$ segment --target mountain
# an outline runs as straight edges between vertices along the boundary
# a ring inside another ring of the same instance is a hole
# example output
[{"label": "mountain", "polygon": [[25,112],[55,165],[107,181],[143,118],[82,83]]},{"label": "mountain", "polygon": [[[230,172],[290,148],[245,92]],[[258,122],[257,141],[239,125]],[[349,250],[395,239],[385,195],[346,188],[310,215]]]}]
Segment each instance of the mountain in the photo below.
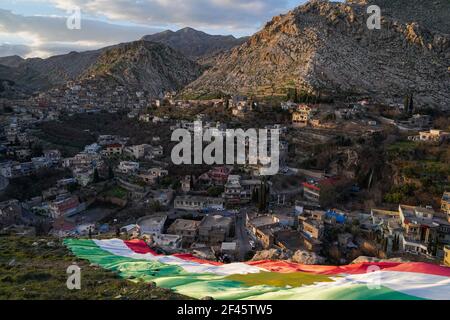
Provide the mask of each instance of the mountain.
[{"label": "mountain", "polygon": [[97,50],[84,52],[73,52],[44,59],[39,58],[23,59],[14,56],[0,58],[0,81],[4,82],[3,95],[7,95],[5,87],[14,85],[15,90],[27,93],[31,93],[35,91],[43,91],[62,85],[71,80],[97,80],[103,83],[114,81],[118,84],[140,87],[159,94],[161,90],[178,90],[199,77],[203,71],[203,67],[185,57],[180,53],[162,44],[142,40],[108,47]]},{"label": "mountain", "polygon": [[103,51],[96,60],[79,78],[82,80],[94,81],[99,88],[103,84],[108,85],[112,84],[125,86],[128,88],[138,88],[143,90],[147,90],[150,94],[158,95],[162,92],[167,91],[179,90],[200,76],[204,69],[198,64],[185,57],[177,51],[165,45],[158,43],[141,40],[133,42],[121,44]]},{"label": "mountain", "polygon": [[16,67],[20,65],[24,60],[24,59],[19,56],[15,55],[12,56],[0,57],[0,65],[6,66],[9,67]]},{"label": "mountain", "polygon": [[270,96],[275,95],[285,95],[288,90],[294,88],[318,95],[349,96],[369,96],[381,102],[388,102],[390,97],[400,100],[408,93],[413,93],[418,104],[444,108],[448,108],[450,80],[449,74],[450,44],[450,34],[444,33],[450,14],[447,0],[435,0],[430,3],[426,1],[412,0],[382,1],[382,30],[368,30],[366,23],[369,16],[366,12],[368,5],[381,2],[370,0],[349,1],[342,3],[315,0],[307,3],[283,15],[275,17],[242,45],[222,54],[216,59],[217,63],[184,90],[184,95],[191,98],[220,93]]},{"label": "mountain", "polygon": [[141,39],[148,41],[156,42],[165,44],[176,50],[177,50],[192,60],[196,60],[212,56],[219,52],[226,51],[241,44],[247,40],[247,38],[235,38],[234,36],[210,35],[204,32],[189,28],[185,28],[175,32],[168,30],[163,32],[145,36]]},{"label": "mountain", "polygon": [[73,52],[67,54],[50,57],[46,59],[38,58],[23,59],[17,56],[13,56],[0,58],[0,64],[10,69],[0,69],[0,79],[6,79],[15,82],[16,86],[27,92],[32,92],[38,90],[44,90],[49,89],[55,86],[61,85],[70,80],[74,80],[78,77],[98,59],[103,49],[102,50],[88,51],[79,53]]}]

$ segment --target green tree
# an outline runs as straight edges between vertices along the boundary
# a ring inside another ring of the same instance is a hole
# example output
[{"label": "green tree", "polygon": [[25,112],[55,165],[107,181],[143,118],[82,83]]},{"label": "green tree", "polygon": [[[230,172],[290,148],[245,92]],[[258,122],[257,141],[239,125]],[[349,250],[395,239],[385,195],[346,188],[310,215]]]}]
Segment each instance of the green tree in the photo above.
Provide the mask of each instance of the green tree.
[{"label": "green tree", "polygon": [[99,173],[97,168],[95,168],[94,172],[93,181],[94,183],[98,183],[100,180]]},{"label": "green tree", "polygon": [[108,169],[108,177],[110,180],[114,178],[114,172],[111,166],[109,166]]}]

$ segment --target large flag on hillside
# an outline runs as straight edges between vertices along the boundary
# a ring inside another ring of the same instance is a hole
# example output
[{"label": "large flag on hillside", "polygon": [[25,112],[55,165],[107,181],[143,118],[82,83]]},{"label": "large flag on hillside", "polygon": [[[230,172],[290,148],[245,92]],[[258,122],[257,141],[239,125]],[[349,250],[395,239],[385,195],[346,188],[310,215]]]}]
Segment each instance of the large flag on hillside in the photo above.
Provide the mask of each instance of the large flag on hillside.
[{"label": "large flag on hillside", "polygon": [[172,289],[181,294],[195,298],[210,297],[229,300],[240,299],[295,299],[299,300],[312,299],[322,300],[343,299],[350,300],[354,299],[363,300],[369,299],[384,300],[399,299],[403,300],[414,299],[427,299],[450,300],[450,268],[424,263],[398,263],[390,262],[353,264],[345,266],[319,266],[303,265],[285,261],[252,261],[244,263],[223,264],[199,259],[189,254],[159,255],[148,247],[146,243],[140,240],[124,241],[119,239],[103,240],[82,240],[66,239],[65,243],[77,257],[88,260],[106,269],[118,272],[121,277],[136,281],[154,282],[160,287]]}]

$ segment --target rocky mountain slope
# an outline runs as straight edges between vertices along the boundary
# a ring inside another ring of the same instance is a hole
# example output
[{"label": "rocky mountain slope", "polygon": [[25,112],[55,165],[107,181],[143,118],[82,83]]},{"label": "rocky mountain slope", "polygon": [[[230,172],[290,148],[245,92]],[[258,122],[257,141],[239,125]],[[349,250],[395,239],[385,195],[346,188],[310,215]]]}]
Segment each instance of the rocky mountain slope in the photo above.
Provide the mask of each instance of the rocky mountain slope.
[{"label": "rocky mountain slope", "polygon": [[6,87],[12,87],[21,92],[31,93],[35,91],[43,91],[66,83],[71,80],[83,80],[100,81],[99,85],[113,81],[117,84],[132,86],[137,86],[158,94],[162,91],[180,89],[200,76],[203,70],[201,66],[185,57],[180,53],[162,44],[142,40],[134,42],[121,44],[93,51],[81,52],[73,52],[63,55],[55,56],[45,59],[38,58],[24,59],[16,56],[0,58],[0,80],[4,84],[3,97],[7,94]]},{"label": "rocky mountain slope", "polygon": [[74,80],[78,77],[97,60],[101,53],[105,49],[92,51],[82,52],[72,52],[68,54],[55,56],[46,59],[38,58],[23,59],[16,56],[6,57],[0,58],[0,65],[7,67],[9,69],[0,69],[0,79],[6,79],[15,82],[16,86],[21,88],[24,91],[32,92],[38,90],[45,90],[64,83],[70,80]]},{"label": "rocky mountain slope", "polygon": [[198,79],[187,87],[183,94],[190,97],[196,97],[219,92],[262,95],[284,95],[289,88],[295,88],[315,94],[370,96],[382,102],[388,102],[390,97],[397,97],[400,102],[405,94],[414,93],[417,104],[445,108],[449,108],[450,94],[449,60],[450,56],[450,35],[443,32],[450,16],[450,7],[447,0],[435,0],[433,5],[415,0],[382,1],[382,30],[369,30],[366,25],[368,15],[366,9],[368,5],[380,1],[366,0],[350,1],[346,3],[337,3],[313,0],[283,15],[275,17],[261,30],[240,46],[217,58],[217,64]]},{"label": "rocky mountain slope", "polygon": [[81,80],[87,80],[96,82],[98,88],[103,84],[108,85],[122,85],[128,88],[136,88],[142,90],[147,90],[150,94],[159,95],[161,92],[181,89],[189,83],[196,79],[201,75],[203,68],[198,64],[185,57],[177,51],[165,45],[147,41],[142,40],[133,42],[122,44],[106,50],[100,54],[95,63],[86,70],[80,77]]},{"label": "rocky mountain slope", "polygon": [[240,38],[238,39],[233,36],[212,35],[190,28],[185,28],[174,32],[169,30],[151,35],[144,36],[143,40],[161,43],[167,45],[172,48],[179,51],[187,57],[193,60],[203,59],[214,55],[220,52],[228,50],[241,44],[247,40],[247,38]]}]

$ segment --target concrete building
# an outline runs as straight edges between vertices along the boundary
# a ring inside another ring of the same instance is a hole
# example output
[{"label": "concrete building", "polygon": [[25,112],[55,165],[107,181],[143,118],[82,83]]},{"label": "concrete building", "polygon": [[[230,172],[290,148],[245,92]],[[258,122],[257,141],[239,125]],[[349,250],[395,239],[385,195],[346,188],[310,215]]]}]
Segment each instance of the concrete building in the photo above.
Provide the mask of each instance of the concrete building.
[{"label": "concrete building", "polygon": [[261,181],[256,179],[250,180],[242,180],[240,175],[229,175],[224,191],[224,199],[227,205],[235,205],[247,203],[251,201],[252,196],[255,189],[260,187]]},{"label": "concrete building", "polygon": [[224,217],[219,215],[206,215],[202,220],[199,226],[199,242],[206,243],[210,245],[215,245],[221,243],[225,241],[229,235],[233,224],[233,219],[228,217]]},{"label": "concrete building", "polygon": [[126,161],[121,161],[118,167],[118,170],[123,173],[127,174],[132,173],[136,173],[139,169],[140,166],[138,162]]},{"label": "concrete building", "polygon": [[163,215],[165,216],[148,216],[141,218],[136,222],[139,227],[141,235],[159,235],[163,233],[164,226],[167,219],[167,216]]},{"label": "concrete building", "polygon": [[175,198],[174,204],[174,208],[177,209],[195,211],[209,209],[214,209],[223,210],[224,206],[224,200],[221,198],[208,197],[198,196],[179,196]]},{"label": "concrete building", "polygon": [[308,106],[303,104],[298,106],[296,110],[292,114],[292,124],[295,126],[300,126],[300,127],[308,125],[309,122],[311,118],[311,108]]},{"label": "concrete building", "polygon": [[431,142],[440,143],[449,138],[450,137],[450,133],[439,130],[432,129],[428,131],[419,132],[419,140],[423,142]]},{"label": "concrete building", "polygon": [[446,220],[437,217],[435,212],[432,208],[414,207],[415,206],[399,205],[399,216],[402,226],[404,229],[404,234],[402,243],[404,251],[417,254],[430,255],[437,255],[442,254],[443,249],[442,245],[450,245],[450,223]]},{"label": "concrete building", "polygon": [[49,208],[51,218],[57,218],[63,216],[70,216],[78,213],[85,210],[85,204],[79,202],[78,198],[74,196],[68,198],[58,199],[50,203]]},{"label": "concrete building", "polygon": [[166,233],[180,236],[182,240],[182,246],[187,247],[194,243],[197,237],[198,233],[199,226],[201,222],[193,220],[178,219],[170,225]]}]

